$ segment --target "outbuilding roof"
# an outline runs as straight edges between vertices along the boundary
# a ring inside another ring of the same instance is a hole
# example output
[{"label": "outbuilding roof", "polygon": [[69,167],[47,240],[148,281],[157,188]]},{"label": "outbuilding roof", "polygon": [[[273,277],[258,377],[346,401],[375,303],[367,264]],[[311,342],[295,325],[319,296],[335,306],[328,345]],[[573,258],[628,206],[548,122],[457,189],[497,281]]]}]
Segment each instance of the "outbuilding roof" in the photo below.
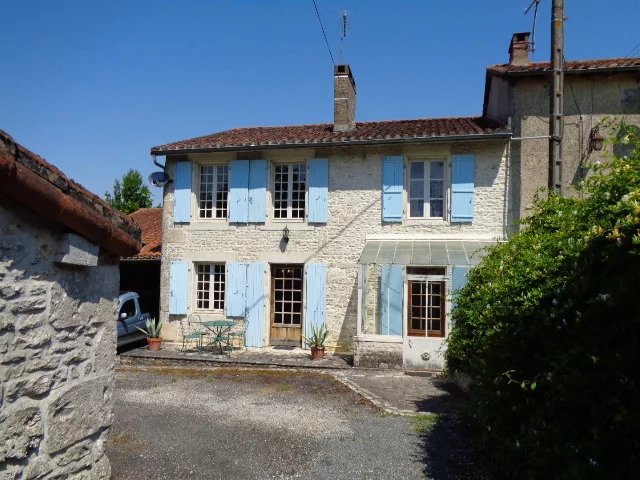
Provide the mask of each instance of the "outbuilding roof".
[{"label": "outbuilding roof", "polygon": [[508,137],[512,134],[507,128],[499,123],[484,117],[454,117],[442,118],[364,122],[357,122],[355,130],[335,132],[331,123],[287,126],[274,126],[239,128],[153,147],[151,153],[157,155],[181,153],[191,153],[239,149],[256,149],[298,147],[307,145],[314,146],[334,146],[360,144],[377,144],[464,139],[500,137]]},{"label": "outbuilding roof", "polygon": [[68,177],[61,171],[41,157],[15,142],[9,134],[0,129],[0,194],[8,196],[44,217],[64,225],[76,233],[116,254],[123,256],[136,254],[142,246],[140,242],[140,228],[124,214],[114,209],[103,200]]},{"label": "outbuilding roof", "polygon": [[142,239],[143,247],[137,255],[130,257],[132,259],[144,260],[161,259],[162,233],[162,208],[142,208],[128,215],[134,222],[140,226],[142,234]]}]

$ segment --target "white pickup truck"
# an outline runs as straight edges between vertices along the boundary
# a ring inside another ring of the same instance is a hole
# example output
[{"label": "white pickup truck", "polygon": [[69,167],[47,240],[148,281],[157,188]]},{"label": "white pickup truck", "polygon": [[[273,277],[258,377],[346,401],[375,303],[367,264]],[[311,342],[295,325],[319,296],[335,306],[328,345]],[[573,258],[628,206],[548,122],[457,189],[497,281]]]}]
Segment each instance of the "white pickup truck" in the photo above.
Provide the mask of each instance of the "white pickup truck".
[{"label": "white pickup truck", "polygon": [[117,343],[118,347],[137,341],[141,339],[145,338],[145,334],[135,327],[145,328],[146,322],[151,316],[147,313],[141,313],[139,302],[139,295],[134,292],[128,292],[120,295],[119,299],[117,323]]}]

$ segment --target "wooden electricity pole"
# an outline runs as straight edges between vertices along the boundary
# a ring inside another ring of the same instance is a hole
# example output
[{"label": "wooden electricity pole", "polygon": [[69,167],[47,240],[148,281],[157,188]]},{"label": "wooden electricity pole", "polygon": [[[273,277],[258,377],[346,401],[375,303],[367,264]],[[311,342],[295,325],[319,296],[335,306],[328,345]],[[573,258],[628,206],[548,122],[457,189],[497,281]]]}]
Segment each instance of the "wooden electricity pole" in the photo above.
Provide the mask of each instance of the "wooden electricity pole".
[{"label": "wooden electricity pole", "polygon": [[562,148],[563,126],[563,102],[564,62],[564,0],[552,0],[551,51],[552,70],[551,99],[550,145],[549,166],[549,189],[562,195]]}]

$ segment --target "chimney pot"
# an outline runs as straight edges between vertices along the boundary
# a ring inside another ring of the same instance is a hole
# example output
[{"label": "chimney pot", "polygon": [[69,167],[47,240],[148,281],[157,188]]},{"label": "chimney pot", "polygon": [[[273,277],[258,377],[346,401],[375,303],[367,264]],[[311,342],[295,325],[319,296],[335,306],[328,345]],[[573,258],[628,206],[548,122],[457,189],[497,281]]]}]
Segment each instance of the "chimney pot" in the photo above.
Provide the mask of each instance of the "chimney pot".
[{"label": "chimney pot", "polygon": [[334,126],[333,130],[337,132],[348,131],[355,129],[356,125],[355,120],[356,92],[355,81],[351,69],[348,64],[334,66]]},{"label": "chimney pot", "polygon": [[530,48],[530,32],[522,32],[518,33],[514,33],[512,37],[509,49],[510,58],[509,65],[525,66],[530,64],[529,54]]}]

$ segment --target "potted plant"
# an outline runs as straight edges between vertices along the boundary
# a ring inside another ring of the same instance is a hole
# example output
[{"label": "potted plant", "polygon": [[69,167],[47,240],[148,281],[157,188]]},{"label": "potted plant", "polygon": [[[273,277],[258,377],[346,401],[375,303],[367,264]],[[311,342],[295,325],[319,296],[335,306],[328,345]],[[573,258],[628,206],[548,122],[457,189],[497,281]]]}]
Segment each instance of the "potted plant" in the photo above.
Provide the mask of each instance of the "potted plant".
[{"label": "potted plant", "polygon": [[160,337],[163,322],[161,321],[156,323],[155,319],[151,318],[152,319],[147,319],[145,328],[136,327],[147,336],[148,349],[152,351],[157,351],[161,349],[161,344],[162,340],[161,335]]},{"label": "potted plant", "polygon": [[311,349],[312,359],[320,359],[324,358],[325,348],[325,343],[328,332],[326,325],[323,323],[317,327],[315,325],[311,325],[311,332],[312,332],[310,337],[303,337]]}]

